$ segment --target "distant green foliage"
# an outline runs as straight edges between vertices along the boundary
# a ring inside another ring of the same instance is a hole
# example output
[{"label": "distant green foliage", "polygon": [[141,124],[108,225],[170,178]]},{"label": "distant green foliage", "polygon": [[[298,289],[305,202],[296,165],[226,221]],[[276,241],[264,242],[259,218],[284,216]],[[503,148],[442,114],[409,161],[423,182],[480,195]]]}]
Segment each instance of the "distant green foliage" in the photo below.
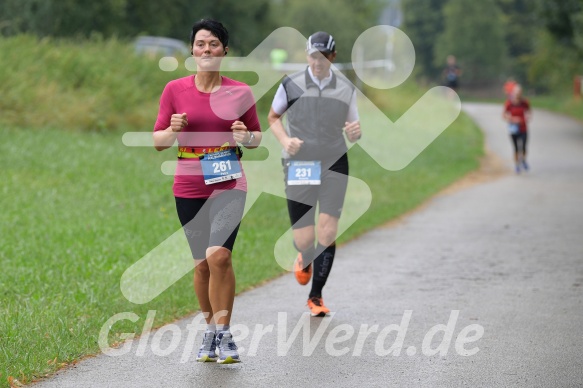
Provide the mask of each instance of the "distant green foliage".
[{"label": "distant green foliage", "polygon": [[470,1],[462,0],[449,0],[443,9],[445,30],[437,37],[434,54],[434,65],[440,64],[445,65],[445,59],[450,54],[456,56],[463,69],[463,78],[464,82],[496,80],[504,68],[506,57],[506,49],[503,26],[500,12],[493,0]]},{"label": "distant green foliage", "polygon": [[536,86],[541,90],[561,94],[571,90],[574,76],[583,74],[583,0],[537,0],[536,14],[542,27],[534,36],[535,41],[533,52],[527,57],[526,62],[528,66],[528,81]]},{"label": "distant green foliage", "polygon": [[273,6],[271,12],[271,19],[277,22],[277,26],[287,26],[295,28],[307,37],[317,31],[326,31],[334,36],[338,53],[337,62],[351,62],[352,46],[359,35],[369,28],[378,24],[379,11],[384,4],[378,0],[355,1],[351,0],[282,0],[278,6]]},{"label": "distant green foliage", "polygon": [[573,88],[573,82],[574,76],[579,75],[583,76],[583,56],[571,47],[567,47],[558,43],[548,32],[539,30],[533,53],[527,57],[528,68],[527,79],[530,84],[536,85],[539,90],[563,95],[571,92]]},{"label": "distant green foliage", "polygon": [[438,66],[434,64],[434,49],[436,38],[443,30],[444,25],[442,9],[444,4],[443,0],[402,0],[402,5],[404,13],[404,26],[405,30],[415,47],[416,57],[416,71],[423,76],[436,80],[439,76],[444,63],[439,62]]},{"label": "distant green foliage", "polygon": [[188,41],[190,29],[194,22],[203,18],[213,18],[222,22],[231,34],[231,50],[247,55],[277,27],[288,26],[297,28],[306,35],[319,30],[328,30],[339,38],[344,53],[349,53],[355,38],[367,28],[377,23],[379,11],[386,3],[382,0],[322,0],[318,1],[304,0],[231,0],[209,1],[175,0],[107,0],[93,1],[71,0],[1,0],[0,5],[0,35],[9,36],[25,33],[41,37],[88,37],[98,35],[105,37],[133,38],[139,34],[165,36]]},{"label": "distant green foliage", "polygon": [[528,69],[529,65],[528,60],[535,47],[535,35],[541,31],[540,23],[537,20],[532,0],[495,0],[501,11],[501,16],[504,27],[505,39],[508,51],[508,58],[504,72],[499,75],[504,78],[512,77],[517,81],[524,84],[528,84]]},{"label": "distant green foliage", "polygon": [[583,36],[583,0],[538,0],[537,3],[538,6],[537,13],[542,20],[547,31],[560,43],[564,45],[576,47],[580,50],[583,50],[582,42]]},{"label": "distant green foliage", "polygon": [[464,70],[463,80],[466,85],[473,80],[479,81],[500,82],[510,76],[530,89],[544,92],[563,93],[572,87],[573,76],[583,73],[583,0],[496,0],[478,1],[456,0],[439,1],[435,0],[402,0],[405,18],[404,31],[411,37],[417,52],[417,75],[438,81],[438,71],[449,53],[456,55]]},{"label": "distant green foliage", "polygon": [[248,0],[244,1],[226,0],[220,1],[160,0],[107,0],[93,1],[71,0],[1,0],[0,6],[0,35],[9,36],[24,33],[32,34],[41,37],[89,37],[96,34],[107,38],[113,36],[131,38],[141,34],[165,36],[188,41],[190,29],[194,22],[202,18],[213,17],[223,22],[231,33],[237,52],[249,52],[272,31],[273,25],[269,20],[270,0]]},{"label": "distant green foliage", "polygon": [[84,43],[46,38],[40,39],[30,36],[17,36],[10,38],[0,38],[0,66],[3,70],[0,74],[0,83],[3,97],[0,101],[0,109],[3,113],[0,122],[5,125],[19,125],[25,127],[50,127],[74,130],[111,130],[119,127],[148,128],[152,126],[158,98],[166,82],[171,79],[171,75],[160,71],[156,60],[135,56],[130,45],[116,39],[92,41]]},{"label": "distant green foliage", "polygon": [[[132,44],[114,38],[105,40],[98,38],[88,41],[45,38],[41,40],[28,34],[9,38],[0,38],[0,69],[0,88],[2,97],[0,101],[0,124],[30,127],[50,127],[71,130],[109,131],[121,128],[138,131],[152,128],[155,120],[160,95],[166,83],[173,79],[192,74],[184,68],[184,58],[179,58],[177,71],[161,72],[157,59],[134,54]],[[246,81],[249,77],[234,74],[236,78]]]}]

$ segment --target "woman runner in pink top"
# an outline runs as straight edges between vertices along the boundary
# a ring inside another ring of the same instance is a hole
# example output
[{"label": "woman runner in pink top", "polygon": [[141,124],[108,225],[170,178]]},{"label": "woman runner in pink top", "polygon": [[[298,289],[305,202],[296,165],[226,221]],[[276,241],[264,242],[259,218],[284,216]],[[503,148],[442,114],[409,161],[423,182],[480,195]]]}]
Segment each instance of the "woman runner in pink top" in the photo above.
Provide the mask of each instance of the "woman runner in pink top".
[{"label": "woman runner in pink top", "polygon": [[196,75],[174,80],[167,84],[160,98],[160,106],[154,129],[154,146],[159,151],[169,148],[178,141],[178,161],[173,188],[178,216],[182,225],[195,261],[194,288],[202,311],[206,316],[207,328],[196,360],[203,362],[210,361],[227,364],[241,361],[229,329],[235,291],[235,278],[232,266],[232,251],[244,209],[247,187],[245,175],[240,160],[242,153],[238,143],[248,148],[255,148],[260,144],[262,136],[252,93],[247,85],[220,75],[219,70],[222,59],[228,52],[228,32],[222,24],[216,21],[203,19],[193,25],[190,38],[193,56],[197,64]]}]

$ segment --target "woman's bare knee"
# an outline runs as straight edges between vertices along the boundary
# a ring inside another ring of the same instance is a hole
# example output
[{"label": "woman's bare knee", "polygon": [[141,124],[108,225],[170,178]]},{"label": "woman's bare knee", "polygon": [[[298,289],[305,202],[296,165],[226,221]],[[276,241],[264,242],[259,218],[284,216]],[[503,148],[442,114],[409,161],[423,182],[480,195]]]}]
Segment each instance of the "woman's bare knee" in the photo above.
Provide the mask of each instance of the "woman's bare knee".
[{"label": "woman's bare knee", "polygon": [[226,248],[220,247],[212,247],[207,250],[207,262],[211,273],[213,270],[224,271],[228,270],[232,265],[232,252]]}]

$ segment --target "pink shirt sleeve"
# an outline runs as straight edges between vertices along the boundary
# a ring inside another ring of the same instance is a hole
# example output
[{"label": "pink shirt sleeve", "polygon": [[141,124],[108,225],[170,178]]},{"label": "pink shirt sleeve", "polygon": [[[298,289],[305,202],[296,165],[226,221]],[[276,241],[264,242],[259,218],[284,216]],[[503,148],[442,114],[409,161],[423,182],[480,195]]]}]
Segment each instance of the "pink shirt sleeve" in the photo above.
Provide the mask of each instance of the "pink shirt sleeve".
[{"label": "pink shirt sleeve", "polygon": [[[241,118],[241,120],[246,126],[249,131],[261,131],[260,124],[257,114],[256,109],[256,105],[254,102],[253,105],[245,112]],[[250,89],[248,89],[249,97],[253,99],[252,93]]]},{"label": "pink shirt sleeve", "polygon": [[171,89],[170,84],[167,84],[162,93],[160,99],[158,115],[156,121],[154,128],[154,131],[164,130],[170,126],[171,115],[175,113],[173,102],[173,93]]}]

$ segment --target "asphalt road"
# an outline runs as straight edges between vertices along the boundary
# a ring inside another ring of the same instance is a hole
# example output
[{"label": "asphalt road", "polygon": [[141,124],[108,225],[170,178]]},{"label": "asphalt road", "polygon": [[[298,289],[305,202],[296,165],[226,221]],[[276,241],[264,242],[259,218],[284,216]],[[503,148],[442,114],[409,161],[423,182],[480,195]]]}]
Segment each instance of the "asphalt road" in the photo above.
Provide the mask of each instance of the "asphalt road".
[{"label": "asphalt road", "polygon": [[[308,290],[299,286],[291,273],[237,297],[232,323],[238,324],[234,333],[244,336],[238,343],[242,349],[242,364],[226,366],[194,363],[194,354],[199,345],[200,332],[192,343],[187,325],[198,317],[190,317],[128,344],[127,354],[116,357],[101,355],[87,359],[35,385],[43,387],[583,387],[583,126],[569,118],[535,110],[530,136],[530,173],[515,175],[512,170],[510,143],[502,119],[500,105],[467,104],[463,107],[484,131],[488,149],[499,157],[490,160],[490,171],[479,173],[462,185],[435,197],[429,203],[398,222],[375,230],[338,249],[334,269],[325,291],[325,302],[336,313],[327,319],[311,318],[303,314]],[[492,160],[500,162],[492,173]]]}]

